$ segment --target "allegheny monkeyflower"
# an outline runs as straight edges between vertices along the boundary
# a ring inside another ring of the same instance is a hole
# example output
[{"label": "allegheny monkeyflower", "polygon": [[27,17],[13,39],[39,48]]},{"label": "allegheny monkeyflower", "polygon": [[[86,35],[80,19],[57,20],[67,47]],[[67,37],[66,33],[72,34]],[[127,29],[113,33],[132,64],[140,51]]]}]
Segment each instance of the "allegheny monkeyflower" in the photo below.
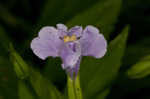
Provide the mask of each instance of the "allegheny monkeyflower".
[{"label": "allegheny monkeyflower", "polygon": [[62,60],[62,68],[66,70],[66,71],[72,79],[74,75],[76,76],[78,72],[80,65],[80,63],[82,56],[92,56],[96,58],[100,58],[104,56],[106,52],[107,48],[107,43],[103,35],[99,33],[99,30],[95,27],[90,25],[86,26],[84,30],[83,30],[81,26],[75,26],[68,30],[68,28],[63,24],[57,24],[57,28],[50,26],[46,26],[41,29],[38,34],[38,37],[34,38],[31,43],[31,48],[36,55],[40,58],[44,60],[48,57],[50,56],[55,57],[60,57]]}]

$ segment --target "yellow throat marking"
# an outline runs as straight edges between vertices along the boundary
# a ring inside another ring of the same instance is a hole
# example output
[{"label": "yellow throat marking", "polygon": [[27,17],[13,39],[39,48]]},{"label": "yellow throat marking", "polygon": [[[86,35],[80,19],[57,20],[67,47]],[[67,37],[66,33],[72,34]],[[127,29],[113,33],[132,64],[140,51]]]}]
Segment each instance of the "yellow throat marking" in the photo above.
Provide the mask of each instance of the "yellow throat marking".
[{"label": "yellow throat marking", "polygon": [[64,39],[65,44],[67,42],[69,42],[77,40],[76,35],[71,35],[73,36],[64,36],[63,41]]}]

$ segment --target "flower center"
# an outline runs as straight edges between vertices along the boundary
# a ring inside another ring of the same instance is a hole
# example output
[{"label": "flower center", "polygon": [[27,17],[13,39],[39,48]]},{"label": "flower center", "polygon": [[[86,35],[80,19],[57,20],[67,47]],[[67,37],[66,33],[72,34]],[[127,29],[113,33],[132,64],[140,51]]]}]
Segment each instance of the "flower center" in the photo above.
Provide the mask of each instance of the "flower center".
[{"label": "flower center", "polygon": [[71,36],[66,36],[68,35],[64,36],[63,40],[66,44],[66,42],[71,42],[77,40],[76,34],[75,36],[74,34]]}]

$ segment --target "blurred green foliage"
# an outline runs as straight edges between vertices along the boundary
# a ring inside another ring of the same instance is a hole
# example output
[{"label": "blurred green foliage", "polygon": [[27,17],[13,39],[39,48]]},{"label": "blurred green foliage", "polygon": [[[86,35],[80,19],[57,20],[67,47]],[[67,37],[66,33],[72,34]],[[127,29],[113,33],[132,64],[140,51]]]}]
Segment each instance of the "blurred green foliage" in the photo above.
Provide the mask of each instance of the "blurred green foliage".
[{"label": "blurred green foliage", "polygon": [[[150,16],[149,12],[150,6],[150,0],[1,0],[0,3],[0,73],[0,99],[67,99],[66,89],[67,78],[65,72],[61,67],[61,60],[58,58],[49,58],[45,61],[38,59],[32,52],[30,48],[30,43],[32,39],[36,36],[40,28],[46,25],[52,25],[54,26],[58,23],[63,23],[70,27],[76,25],[81,25],[84,27],[87,25],[93,25],[99,28],[101,33],[103,33],[108,41],[108,51],[104,58],[100,59],[95,59],[91,57],[84,57],[81,63],[80,73],[80,77],[81,87],[83,91],[83,95],[84,99],[135,99],[149,99],[150,97],[148,91],[150,88],[149,68],[150,64],[149,56],[150,54],[150,36],[149,32],[150,20]],[[9,45],[12,44],[12,47]],[[125,25],[130,24],[127,26]]]},{"label": "blurred green foliage", "polygon": [[[52,84],[52,83],[43,77],[40,73],[41,72],[39,72],[31,67],[32,66],[27,65],[27,64],[18,53],[14,50],[12,45],[10,45],[11,49],[10,47],[10,55],[12,63],[13,67],[14,65],[14,70],[19,79],[28,81],[34,90],[37,95],[41,99],[48,99],[46,98],[51,99],[51,98],[56,99],[63,99],[60,97],[62,97],[60,93],[58,91]],[[25,90],[26,94],[28,94],[31,99],[34,99],[32,95],[29,94],[30,92],[27,93],[27,89],[24,82],[20,81],[19,83],[19,87],[20,90],[19,91]],[[25,98],[23,97],[24,96],[20,96],[22,93],[23,95],[23,92],[20,92],[20,95],[19,94],[20,97],[21,98]],[[24,87],[22,88],[20,88],[20,87]]]},{"label": "blurred green foliage", "polygon": [[139,61],[130,68],[127,72],[128,76],[132,78],[136,78],[134,79],[138,78],[142,78],[148,76],[150,73],[149,69],[150,67],[150,55],[147,56],[142,59],[140,60],[142,61]]}]

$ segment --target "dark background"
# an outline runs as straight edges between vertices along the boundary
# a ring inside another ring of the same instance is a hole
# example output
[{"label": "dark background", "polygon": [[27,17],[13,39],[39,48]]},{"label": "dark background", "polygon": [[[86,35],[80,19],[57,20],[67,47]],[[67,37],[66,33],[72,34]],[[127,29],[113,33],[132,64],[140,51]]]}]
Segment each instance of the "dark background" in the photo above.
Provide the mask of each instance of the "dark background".
[{"label": "dark background", "polygon": [[[41,70],[45,67],[43,67],[46,63],[37,58],[32,52],[29,48],[30,41],[37,35],[38,30],[42,27],[46,25],[51,25],[55,26],[58,23],[66,23],[73,17],[79,13],[81,13],[95,4],[101,0],[42,0],[0,0],[0,26],[5,30],[6,34],[13,43],[17,51],[21,54],[24,59],[30,63],[31,60],[36,66],[34,67]],[[150,93],[149,95],[150,85],[150,77],[148,76],[144,78],[135,80],[130,79],[123,74],[130,66],[134,64],[142,57],[150,53],[150,14],[150,0],[123,0],[120,13],[116,23],[115,24],[115,28],[110,37],[109,41],[116,37],[125,25],[130,24],[130,31],[127,44],[127,48],[125,52],[125,55],[123,59],[123,65],[120,70],[120,73],[116,80],[113,84],[111,88],[111,92],[107,98],[110,99],[150,99]],[[6,70],[0,69],[0,78],[1,76],[0,85],[0,99],[4,99],[2,95],[10,94],[15,97],[15,94],[11,94],[12,92],[17,90],[13,83],[17,84],[16,76],[12,77],[10,75],[10,81],[8,80],[9,72],[15,75],[12,70]],[[61,91],[66,82],[65,79],[63,83],[58,81],[53,78],[54,83]],[[1,48],[0,55],[7,57],[8,53],[4,48]],[[50,13],[49,16],[44,16],[43,13]],[[60,72],[64,75],[64,71],[61,71],[61,68],[59,68]],[[62,80],[67,77],[63,75]],[[47,7],[50,8],[47,10],[43,10]],[[0,41],[0,42],[5,44],[5,41]],[[60,65],[60,61],[58,58],[57,60]],[[62,10],[65,6],[66,10]],[[2,58],[0,61],[3,61]],[[56,76],[57,78],[57,73]]]}]

